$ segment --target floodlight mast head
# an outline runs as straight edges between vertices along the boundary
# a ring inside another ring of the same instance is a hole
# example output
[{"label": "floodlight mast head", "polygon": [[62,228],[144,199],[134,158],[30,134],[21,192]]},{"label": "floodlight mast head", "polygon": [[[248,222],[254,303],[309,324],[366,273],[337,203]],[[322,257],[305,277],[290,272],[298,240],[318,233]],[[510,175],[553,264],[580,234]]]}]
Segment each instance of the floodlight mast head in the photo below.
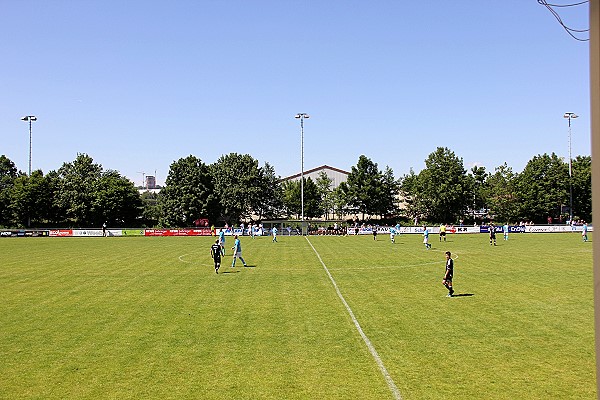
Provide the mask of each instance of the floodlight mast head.
[{"label": "floodlight mast head", "polygon": [[25,116],[21,118],[21,120],[26,121],[36,121],[37,119],[37,117],[32,115],[28,115],[30,116]]},{"label": "floodlight mast head", "polygon": [[297,114],[296,114],[295,118],[298,119],[307,119],[311,117],[308,114],[304,113],[299,113]]}]

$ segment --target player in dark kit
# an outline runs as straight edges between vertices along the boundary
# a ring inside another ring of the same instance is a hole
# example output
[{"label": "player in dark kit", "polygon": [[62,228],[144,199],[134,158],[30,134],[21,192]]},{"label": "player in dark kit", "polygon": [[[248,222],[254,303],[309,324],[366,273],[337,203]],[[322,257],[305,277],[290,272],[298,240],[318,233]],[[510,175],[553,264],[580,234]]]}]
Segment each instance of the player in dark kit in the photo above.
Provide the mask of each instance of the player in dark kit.
[{"label": "player in dark kit", "polygon": [[452,286],[453,274],[453,260],[451,257],[451,253],[448,251],[445,252],[446,260],[446,269],[444,277],[442,281],[442,284],[448,289],[448,293],[447,297],[453,297],[453,295],[454,291]]},{"label": "player in dark kit", "polygon": [[215,271],[218,275],[218,271],[220,267],[221,261],[221,259],[222,249],[218,239],[217,239],[213,245],[211,247],[211,257],[213,258]]},{"label": "player in dark kit", "polygon": [[490,241],[490,245],[492,245],[496,246],[496,239],[495,226],[492,224],[490,224],[489,227]]}]

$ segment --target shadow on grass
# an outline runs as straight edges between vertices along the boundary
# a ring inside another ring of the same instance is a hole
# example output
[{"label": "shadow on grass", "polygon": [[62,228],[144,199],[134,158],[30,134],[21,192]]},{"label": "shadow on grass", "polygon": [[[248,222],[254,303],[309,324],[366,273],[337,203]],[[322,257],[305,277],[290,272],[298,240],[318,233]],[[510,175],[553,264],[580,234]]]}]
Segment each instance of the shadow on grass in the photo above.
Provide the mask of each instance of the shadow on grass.
[{"label": "shadow on grass", "polygon": [[241,272],[238,270],[227,270],[220,273],[224,274],[237,273]]},{"label": "shadow on grass", "polygon": [[462,293],[460,294],[455,294],[451,297],[467,297],[474,296],[474,294],[472,293]]}]

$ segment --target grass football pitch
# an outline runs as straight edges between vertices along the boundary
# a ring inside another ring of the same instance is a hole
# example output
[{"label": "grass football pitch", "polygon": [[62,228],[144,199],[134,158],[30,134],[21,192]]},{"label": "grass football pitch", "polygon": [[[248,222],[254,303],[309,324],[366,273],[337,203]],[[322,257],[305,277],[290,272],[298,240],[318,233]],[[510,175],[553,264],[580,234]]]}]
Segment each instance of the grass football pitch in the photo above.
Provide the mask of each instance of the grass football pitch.
[{"label": "grass football pitch", "polygon": [[[112,237],[108,238],[0,238],[0,399],[549,399],[596,399],[592,243],[583,243],[579,234],[511,234],[510,239],[491,247],[485,235],[450,235],[446,244],[431,236],[432,249],[426,251],[419,235],[400,235],[392,245],[387,237],[280,237],[277,244],[269,238],[242,238],[243,254],[249,267],[230,267],[232,238],[227,238],[227,249],[219,275],[215,274],[209,252],[211,238]],[[444,273],[446,249],[455,257],[454,283],[457,296],[449,299],[441,282]]]}]

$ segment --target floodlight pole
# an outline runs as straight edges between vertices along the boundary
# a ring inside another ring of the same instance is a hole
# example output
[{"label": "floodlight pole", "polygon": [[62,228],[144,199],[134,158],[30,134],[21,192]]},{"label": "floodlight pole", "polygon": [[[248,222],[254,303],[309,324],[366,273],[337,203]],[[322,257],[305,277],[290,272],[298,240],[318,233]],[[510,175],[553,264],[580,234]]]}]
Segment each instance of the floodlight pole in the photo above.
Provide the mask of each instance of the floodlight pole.
[{"label": "floodlight pole", "polygon": [[32,115],[28,115],[21,118],[21,120],[30,122],[29,123],[29,163],[28,176],[31,176],[32,168],[32,122],[37,120],[37,117]]},{"label": "floodlight pole", "polygon": [[[28,176],[31,177],[32,169],[32,122],[37,120],[37,117],[32,115],[28,115],[21,118],[21,120],[30,122],[29,123],[29,159],[28,172]],[[29,228],[31,224],[31,218],[29,214],[28,216],[27,227]]]},{"label": "floodlight pole", "polygon": [[298,113],[295,117],[296,119],[300,119],[301,133],[301,213],[302,235],[306,234],[305,230],[304,205],[304,178],[303,180],[304,152],[303,125],[304,119],[310,118],[309,114],[303,113]]},{"label": "floodlight pole", "polygon": [[570,218],[570,222],[572,225],[573,217],[573,202],[572,179],[572,166],[571,143],[571,119],[579,118],[577,117],[579,116],[572,112],[568,112],[563,115],[564,118],[568,119],[568,129],[569,127],[568,135],[569,141],[568,139],[569,150],[568,155],[569,161],[568,165],[569,171],[569,178],[570,200],[570,212],[569,214]]}]

